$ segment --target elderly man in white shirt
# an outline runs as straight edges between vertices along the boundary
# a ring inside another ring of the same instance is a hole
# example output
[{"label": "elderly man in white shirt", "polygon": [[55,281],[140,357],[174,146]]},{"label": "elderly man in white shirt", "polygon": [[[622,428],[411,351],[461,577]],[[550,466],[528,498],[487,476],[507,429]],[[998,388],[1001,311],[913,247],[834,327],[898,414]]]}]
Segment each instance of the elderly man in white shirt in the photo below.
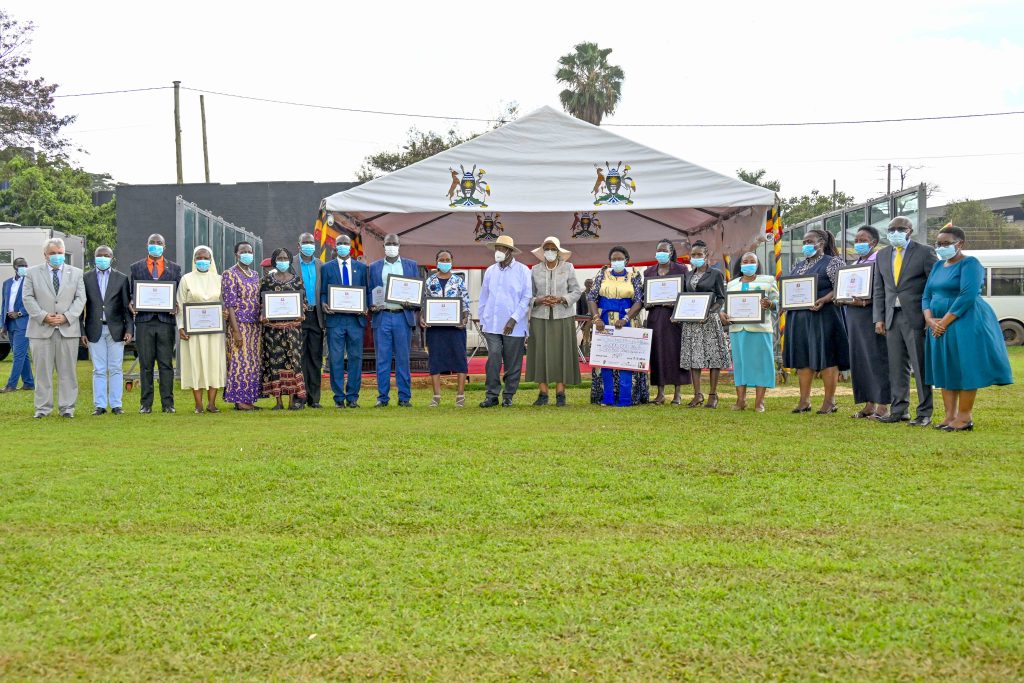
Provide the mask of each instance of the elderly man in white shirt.
[{"label": "elderly man in white shirt", "polygon": [[487,343],[488,355],[486,366],[486,397],[479,407],[488,408],[497,406],[502,394],[502,407],[510,407],[520,382],[529,318],[529,308],[532,297],[532,286],[529,268],[513,258],[520,253],[510,236],[502,235],[493,244],[495,263],[485,270],[478,308],[481,327]]}]

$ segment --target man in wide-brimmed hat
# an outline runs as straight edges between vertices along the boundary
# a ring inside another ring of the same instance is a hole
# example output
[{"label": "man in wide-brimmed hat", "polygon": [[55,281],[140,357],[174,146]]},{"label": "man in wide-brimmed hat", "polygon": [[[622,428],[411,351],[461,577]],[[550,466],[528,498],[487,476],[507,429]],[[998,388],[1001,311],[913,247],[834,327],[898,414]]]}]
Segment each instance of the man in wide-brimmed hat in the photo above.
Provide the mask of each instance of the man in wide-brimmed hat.
[{"label": "man in wide-brimmed hat", "polygon": [[485,270],[478,308],[480,323],[487,343],[488,355],[486,366],[486,398],[479,406],[486,408],[497,406],[502,395],[501,406],[510,407],[520,381],[528,324],[528,313],[533,291],[529,269],[514,258],[520,252],[509,235],[502,235],[489,245],[493,248],[495,263]]}]

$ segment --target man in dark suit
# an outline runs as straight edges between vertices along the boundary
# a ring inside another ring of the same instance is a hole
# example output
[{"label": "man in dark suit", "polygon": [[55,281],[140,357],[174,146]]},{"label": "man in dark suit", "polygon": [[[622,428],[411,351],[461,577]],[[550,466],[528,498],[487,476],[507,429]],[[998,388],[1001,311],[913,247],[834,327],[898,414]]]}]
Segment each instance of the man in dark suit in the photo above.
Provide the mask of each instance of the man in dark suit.
[{"label": "man in dark suit", "polygon": [[0,393],[7,393],[17,390],[17,384],[20,377],[23,390],[34,390],[34,382],[29,355],[29,342],[26,334],[29,318],[23,303],[23,285],[28,268],[26,259],[19,257],[14,260],[15,276],[4,281],[2,291],[2,304],[3,326],[7,334],[13,354],[13,363],[11,373],[7,383]]},{"label": "man in dark suit", "polygon": [[322,281],[322,262],[315,256],[317,247],[315,237],[309,233],[303,233],[299,238],[299,253],[294,260],[294,269],[301,277],[304,287],[304,317],[301,328],[301,364],[306,393],[306,405],[311,408],[320,408],[324,334],[324,313],[320,301],[320,292]]},{"label": "man in dark suit", "polygon": [[[400,407],[411,407],[411,381],[410,350],[415,321],[414,311],[418,306],[406,304],[381,303],[372,307],[372,324],[374,339],[378,393],[376,407],[387,407],[389,402],[391,367],[393,358]],[[369,268],[369,289],[371,293],[378,288],[386,295],[388,278],[392,275],[411,278],[419,278],[419,270],[416,261],[399,257],[400,241],[396,234],[388,234],[384,241],[385,258],[372,263]]]},{"label": "man in dark suit", "polygon": [[[133,310],[135,317],[135,338],[139,365],[141,390],[140,401],[140,413],[151,414],[154,397],[153,368],[155,362],[158,367],[162,410],[167,413],[174,413],[174,378],[173,363],[177,336],[175,314],[137,311]],[[176,288],[181,278],[181,269],[179,265],[164,257],[165,241],[161,234],[153,234],[148,238],[147,257],[131,265],[129,287],[133,297],[136,281],[154,281],[173,282]]]},{"label": "man in dark suit", "polygon": [[342,313],[332,312],[329,308],[329,291],[332,286],[360,287],[366,290],[368,279],[366,265],[351,258],[351,241],[348,236],[342,235],[336,238],[336,258],[323,266],[321,271],[322,281],[320,292],[320,300],[324,315],[328,346],[328,358],[330,369],[330,381],[335,405],[339,408],[358,408],[366,319],[366,314]]},{"label": "man in dark suit", "polygon": [[[912,241],[913,223],[907,217],[899,216],[890,221],[887,233],[889,245],[878,252],[874,274],[873,317],[876,324],[876,334],[886,335],[892,401],[889,416],[879,418],[879,422],[894,423],[909,421],[909,426],[929,426],[933,409],[932,387],[926,384],[924,378],[924,350],[926,329],[921,304],[924,288],[937,257],[933,247]],[[919,400],[915,419],[909,420],[909,385],[911,368],[914,375]]]},{"label": "man in dark suit", "polygon": [[94,261],[96,268],[85,274],[86,306],[81,318],[84,324],[82,342],[88,346],[93,366],[93,388],[94,416],[102,415],[109,409],[112,414],[122,415],[123,375],[123,360],[125,344],[131,342],[134,331],[134,320],[130,310],[131,297],[128,276],[112,268],[113,252],[109,246],[99,246],[94,253]]}]

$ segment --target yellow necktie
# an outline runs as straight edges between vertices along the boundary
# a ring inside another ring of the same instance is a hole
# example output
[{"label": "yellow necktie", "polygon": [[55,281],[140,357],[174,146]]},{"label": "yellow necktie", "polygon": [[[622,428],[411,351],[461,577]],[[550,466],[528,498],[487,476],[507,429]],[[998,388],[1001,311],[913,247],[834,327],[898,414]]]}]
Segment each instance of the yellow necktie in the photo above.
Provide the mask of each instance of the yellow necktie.
[{"label": "yellow necktie", "polygon": [[897,285],[899,283],[903,259],[903,248],[896,248],[896,253],[893,264],[894,280]]}]

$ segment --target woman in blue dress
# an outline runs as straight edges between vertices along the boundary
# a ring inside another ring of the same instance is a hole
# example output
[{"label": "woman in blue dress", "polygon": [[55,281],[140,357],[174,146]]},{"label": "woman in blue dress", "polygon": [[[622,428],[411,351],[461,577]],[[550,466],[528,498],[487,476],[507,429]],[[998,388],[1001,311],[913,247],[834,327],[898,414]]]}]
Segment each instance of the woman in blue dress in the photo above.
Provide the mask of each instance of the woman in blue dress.
[{"label": "woman in blue dress", "polygon": [[926,383],[942,389],[945,418],[936,428],[948,431],[973,431],[973,410],[977,389],[993,385],[1007,385],[1013,382],[1008,355],[1000,327],[993,310],[981,297],[985,279],[985,270],[976,258],[964,255],[965,233],[959,228],[950,226],[942,229],[937,236],[936,251],[941,260],[934,265],[926,285],[922,300],[923,313],[930,333],[926,338],[924,374]]},{"label": "woman in blue dress", "polygon": [[436,255],[437,270],[425,279],[426,297],[437,298],[462,298],[462,318],[458,326],[427,326],[422,308],[419,314],[419,323],[426,331],[426,343],[428,350],[428,366],[433,388],[433,397],[429,407],[439,407],[441,400],[441,374],[453,373],[457,375],[456,407],[465,407],[465,386],[468,370],[466,329],[470,311],[470,300],[467,286],[461,276],[452,272],[453,258],[450,249],[441,249]]}]

